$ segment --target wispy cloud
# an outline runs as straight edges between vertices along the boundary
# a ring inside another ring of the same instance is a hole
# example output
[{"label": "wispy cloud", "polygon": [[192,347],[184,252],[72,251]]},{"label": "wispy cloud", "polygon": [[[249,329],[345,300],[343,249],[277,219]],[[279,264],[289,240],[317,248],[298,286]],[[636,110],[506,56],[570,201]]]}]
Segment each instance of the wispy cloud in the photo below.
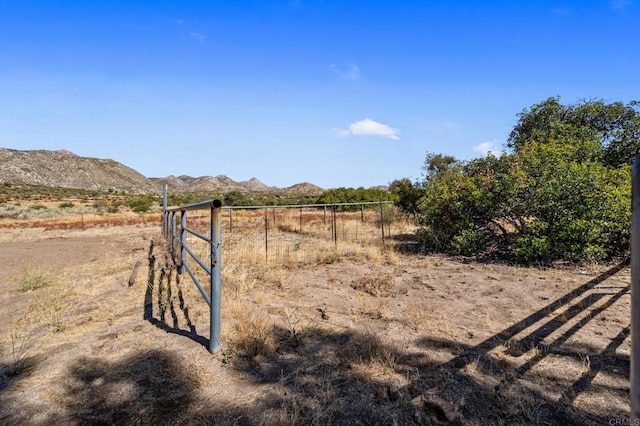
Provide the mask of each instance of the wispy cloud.
[{"label": "wispy cloud", "polygon": [[478,145],[473,147],[474,151],[486,156],[489,153],[497,151],[497,140],[494,139],[493,141],[489,141],[483,142]]},{"label": "wispy cloud", "polygon": [[189,34],[189,38],[197,41],[202,43],[206,40],[206,36],[196,32],[190,32]]},{"label": "wispy cloud", "polygon": [[351,63],[344,68],[339,66],[335,64],[330,64],[329,68],[333,74],[337,77],[341,79],[350,80],[357,80],[361,78],[361,73],[359,67],[355,64]]},{"label": "wispy cloud", "polygon": [[394,140],[400,140],[399,136],[398,136],[401,131],[386,124],[377,122],[368,118],[350,124],[348,129],[343,129],[335,128],[330,131],[330,133],[339,138],[346,138],[352,136],[377,136],[387,138]]},{"label": "wispy cloud", "polygon": [[624,9],[632,3],[632,1],[630,0],[610,0],[610,5],[612,9],[616,10],[620,10]]}]

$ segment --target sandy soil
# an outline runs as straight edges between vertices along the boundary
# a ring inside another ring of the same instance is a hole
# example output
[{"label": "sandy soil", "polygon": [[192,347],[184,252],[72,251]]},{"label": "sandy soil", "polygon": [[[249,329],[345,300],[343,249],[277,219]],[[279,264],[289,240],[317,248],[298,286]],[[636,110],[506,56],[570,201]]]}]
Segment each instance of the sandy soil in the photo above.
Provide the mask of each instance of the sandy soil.
[{"label": "sandy soil", "polygon": [[[629,268],[625,265],[598,267],[526,268],[436,256],[396,255],[387,262],[372,265],[345,260],[323,265],[290,266],[280,269],[238,266],[226,258],[230,272],[223,277],[222,351],[215,355],[208,354],[208,308],[187,277],[179,278],[164,252],[157,226],[140,225],[76,230],[10,229],[0,236],[0,424],[423,424],[606,424],[629,415]],[[23,291],[26,271],[43,271],[47,285],[31,291]]]}]

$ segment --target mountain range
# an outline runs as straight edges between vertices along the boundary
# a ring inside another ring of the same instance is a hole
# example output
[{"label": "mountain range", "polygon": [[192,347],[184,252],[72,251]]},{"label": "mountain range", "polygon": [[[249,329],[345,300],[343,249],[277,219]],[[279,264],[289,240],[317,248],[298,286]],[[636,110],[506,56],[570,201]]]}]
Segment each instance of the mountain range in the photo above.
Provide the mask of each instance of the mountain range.
[{"label": "mountain range", "polygon": [[277,191],[291,196],[304,195],[320,195],[324,189],[309,183],[301,183],[285,188],[269,187],[256,178],[244,181],[237,182],[225,175],[194,177],[184,175],[161,178],[147,178],[135,170],[111,159],[101,159],[79,156],[67,150],[20,150],[0,148],[0,182],[22,185],[38,185],[52,187],[61,187],[103,191],[114,190],[135,193],[161,193],[163,185],[167,185],[169,191],[173,193],[192,192],[197,193],[220,192],[225,193],[233,191],[248,192],[260,192]]}]

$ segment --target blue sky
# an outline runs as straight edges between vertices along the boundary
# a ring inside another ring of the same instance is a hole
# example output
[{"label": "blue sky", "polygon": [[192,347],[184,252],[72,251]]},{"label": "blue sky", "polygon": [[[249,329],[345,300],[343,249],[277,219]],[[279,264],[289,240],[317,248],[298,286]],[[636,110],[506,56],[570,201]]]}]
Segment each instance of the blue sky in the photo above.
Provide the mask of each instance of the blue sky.
[{"label": "blue sky", "polygon": [[151,178],[185,174],[195,176],[224,174],[238,181],[256,177],[269,185],[285,187],[305,180],[324,187],[381,185],[402,177],[419,178],[427,151],[469,159],[483,155],[487,149],[501,151],[520,111],[557,94],[565,104],[592,97],[625,102],[640,98],[640,6],[636,0],[569,1],[305,1],[63,1],[0,0],[0,147],[16,149],[66,149],[83,156],[115,159]]}]

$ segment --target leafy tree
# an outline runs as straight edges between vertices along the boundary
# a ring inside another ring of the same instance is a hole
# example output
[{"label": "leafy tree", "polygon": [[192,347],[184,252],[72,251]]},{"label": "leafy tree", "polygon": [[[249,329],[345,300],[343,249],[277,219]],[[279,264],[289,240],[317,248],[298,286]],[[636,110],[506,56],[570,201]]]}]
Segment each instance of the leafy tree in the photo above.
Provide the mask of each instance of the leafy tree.
[{"label": "leafy tree", "polygon": [[625,105],[621,102],[607,103],[603,100],[587,100],[575,105],[561,105],[559,97],[552,97],[523,111],[518,116],[518,122],[508,137],[508,146],[518,152],[525,143],[534,141],[539,143],[556,142],[568,139],[591,142],[599,145],[599,149],[590,153],[598,155],[588,160],[599,161],[608,166],[615,167],[625,164],[632,164],[640,151],[640,102],[632,101]]},{"label": "leafy tree", "polygon": [[[630,163],[638,152],[638,103],[605,103],[601,101],[588,101],[572,106],[561,105],[558,98],[550,98],[521,113],[508,141],[513,152],[461,162],[452,157],[438,154],[427,154],[424,168],[426,172],[418,207],[421,226],[420,236],[425,249],[468,255],[490,254],[526,262],[563,260],[598,262],[628,256],[630,208]],[[407,192],[409,182],[400,180],[396,186]],[[403,195],[399,198],[406,201],[409,196]]]},{"label": "leafy tree", "polygon": [[423,188],[421,182],[411,182],[411,180],[407,178],[395,180],[390,184],[389,189],[390,193],[397,199],[396,204],[402,212],[411,214],[415,217],[419,210],[418,205],[419,201],[423,194]]}]

